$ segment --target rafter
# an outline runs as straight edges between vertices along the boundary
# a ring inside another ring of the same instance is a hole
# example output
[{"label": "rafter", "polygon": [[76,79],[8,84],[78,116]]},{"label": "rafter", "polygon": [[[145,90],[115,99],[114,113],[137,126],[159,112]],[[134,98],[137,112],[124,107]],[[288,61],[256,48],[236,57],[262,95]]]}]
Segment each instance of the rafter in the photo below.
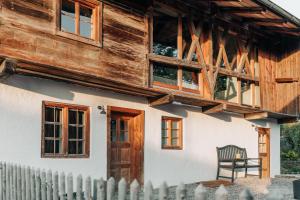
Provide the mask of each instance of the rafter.
[{"label": "rafter", "polygon": [[257,14],[261,14],[261,13],[266,11],[267,10],[261,7],[220,7],[219,10],[224,13],[226,12],[227,13],[246,13]]},{"label": "rafter", "polygon": [[244,18],[243,21],[247,23],[286,23],[289,22],[285,19],[281,19],[267,18]]}]

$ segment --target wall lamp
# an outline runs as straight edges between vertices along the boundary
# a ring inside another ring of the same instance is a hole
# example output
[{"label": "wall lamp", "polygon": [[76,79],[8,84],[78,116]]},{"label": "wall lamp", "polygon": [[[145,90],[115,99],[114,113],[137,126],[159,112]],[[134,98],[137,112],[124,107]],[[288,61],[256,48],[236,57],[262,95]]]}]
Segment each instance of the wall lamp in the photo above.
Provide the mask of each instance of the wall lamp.
[{"label": "wall lamp", "polygon": [[96,107],[100,110],[100,114],[106,114],[106,113],[104,105]]}]

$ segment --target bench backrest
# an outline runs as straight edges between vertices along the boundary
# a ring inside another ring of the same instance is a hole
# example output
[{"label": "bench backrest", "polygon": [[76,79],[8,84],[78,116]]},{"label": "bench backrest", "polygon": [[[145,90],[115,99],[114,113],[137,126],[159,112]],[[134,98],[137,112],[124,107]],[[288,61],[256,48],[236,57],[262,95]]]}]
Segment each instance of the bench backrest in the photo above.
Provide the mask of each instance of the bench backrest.
[{"label": "bench backrest", "polygon": [[233,145],[226,145],[228,146],[221,147],[217,147],[218,160],[231,160],[235,159],[237,154],[240,154],[240,158],[243,159],[247,159],[247,155],[246,150],[245,148],[241,148],[237,146]]}]

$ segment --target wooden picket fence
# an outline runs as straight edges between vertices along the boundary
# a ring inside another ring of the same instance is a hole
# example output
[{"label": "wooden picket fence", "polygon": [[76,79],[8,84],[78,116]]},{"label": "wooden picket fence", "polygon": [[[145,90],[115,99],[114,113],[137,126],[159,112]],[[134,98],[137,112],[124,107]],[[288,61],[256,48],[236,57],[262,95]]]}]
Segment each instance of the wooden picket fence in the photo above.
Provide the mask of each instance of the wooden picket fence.
[{"label": "wooden picket fence", "polygon": [[[114,199],[123,200],[127,199],[134,200],[142,199],[147,200],[155,200],[153,199],[163,200],[172,199],[169,195],[169,189],[165,181],[158,189],[158,196],[155,198],[153,186],[151,182],[148,182],[142,190],[139,184],[135,179],[128,188],[126,180],[122,178],[117,185],[113,177],[106,181],[102,178],[92,180],[91,177],[86,177],[84,187],[83,189],[83,180],[82,175],[78,175],[75,182],[72,174],[70,172],[66,177],[64,172],[58,174],[58,172],[47,171],[38,169],[16,165],[8,163],[0,162],[0,200],[116,200]],[[194,191],[193,196],[195,200],[208,200],[208,191],[201,183]],[[187,199],[188,196],[186,187],[183,183],[176,187],[175,196],[175,200],[182,200]],[[215,200],[228,200],[229,198],[228,192],[222,184],[215,192]],[[239,196],[239,200],[250,200],[254,198],[249,190],[245,189]],[[277,194],[270,194],[267,199],[282,199],[284,198]],[[76,190],[74,191],[73,185],[76,185]]]}]

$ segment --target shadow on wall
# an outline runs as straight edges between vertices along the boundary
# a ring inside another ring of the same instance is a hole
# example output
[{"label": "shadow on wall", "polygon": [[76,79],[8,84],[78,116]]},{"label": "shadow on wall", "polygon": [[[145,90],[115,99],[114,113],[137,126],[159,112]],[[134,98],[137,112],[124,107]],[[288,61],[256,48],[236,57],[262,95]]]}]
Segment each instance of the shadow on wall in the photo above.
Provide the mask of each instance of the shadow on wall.
[{"label": "shadow on wall", "polygon": [[[0,83],[8,86],[17,88],[40,94],[54,98],[71,101],[74,100],[75,93],[81,93],[96,96],[100,96],[106,98],[113,98],[126,101],[133,101],[133,99],[131,96],[121,94],[105,90],[98,89],[79,85],[75,84],[67,83],[63,81],[56,81],[48,79],[34,77],[28,76],[17,75],[13,75],[3,79]],[[145,99],[141,98],[135,98],[134,101],[137,103],[145,103]],[[37,82],[39,83],[37,86]]]},{"label": "shadow on wall", "polygon": [[[197,108],[183,105],[178,105],[170,104],[168,105],[163,105],[155,107],[155,109],[159,110],[175,115],[180,116],[183,118],[184,118],[188,117],[188,113],[191,112],[197,112],[201,113],[202,111],[201,107]],[[239,117],[243,118],[240,115],[236,114],[225,114],[224,116],[224,113],[216,113],[212,114],[207,114],[207,115],[218,119],[227,122],[232,122],[232,115],[237,116],[235,117]],[[183,109],[178,109],[178,108],[182,108]]]}]

